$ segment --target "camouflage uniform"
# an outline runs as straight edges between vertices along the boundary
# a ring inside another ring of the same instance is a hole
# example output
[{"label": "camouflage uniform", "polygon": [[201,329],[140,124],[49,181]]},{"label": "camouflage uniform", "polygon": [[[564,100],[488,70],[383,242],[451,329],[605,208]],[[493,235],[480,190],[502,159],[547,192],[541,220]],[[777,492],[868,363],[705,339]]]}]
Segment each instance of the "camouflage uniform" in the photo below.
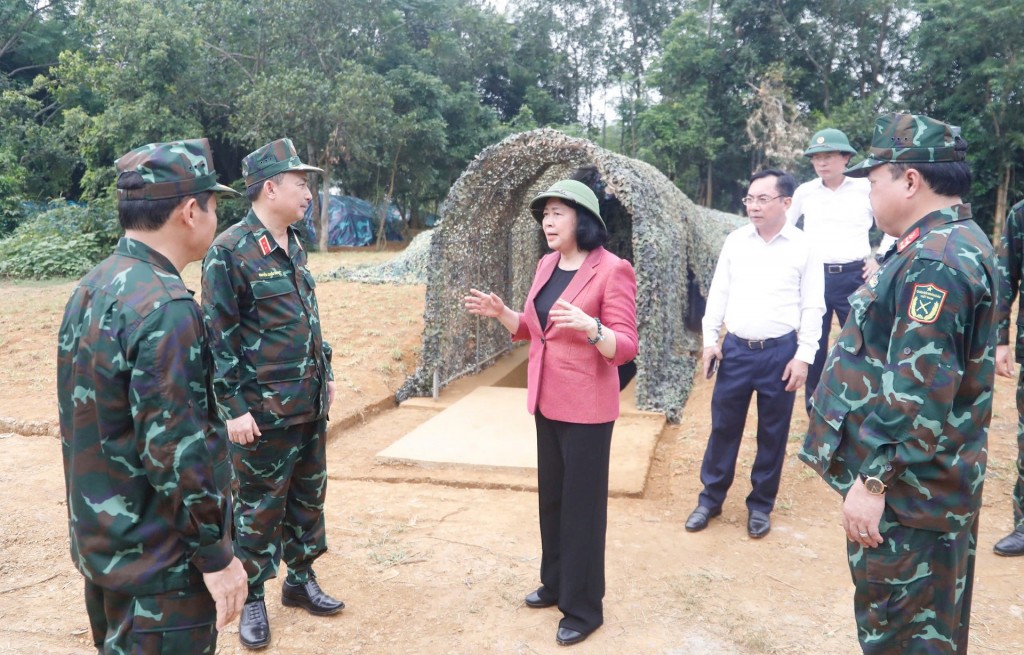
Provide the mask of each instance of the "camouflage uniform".
[{"label": "camouflage uniform", "polygon": [[[214,388],[227,418],[236,418],[250,411],[262,433],[252,444],[229,444],[236,483],[234,498],[235,545],[249,576],[249,602],[263,597],[264,581],[275,577],[282,554],[288,569],[287,582],[298,585],[309,579],[312,562],[327,550],[323,508],[326,490],[326,428],[331,349],[322,339],[314,278],[307,268],[307,256],[295,230],[288,227],[288,251],[280,247],[252,210],[243,220],[224,231],[213,243],[203,263],[202,307],[211,335],[215,374]],[[253,153],[242,162],[248,186],[284,170],[311,170],[294,166],[298,160],[289,140],[279,140]],[[278,151],[284,141],[291,151]],[[251,173],[260,169],[262,178]]]},{"label": "camouflage uniform", "polygon": [[[999,274],[997,345],[1009,345],[1010,314],[1013,303],[1021,291],[1021,281],[1024,276],[1024,200],[1011,208],[1006,220],[1003,233],[1000,240],[998,258]],[[1013,492],[1013,514],[1015,531],[1024,530],[1024,369],[1022,367],[1016,393],[1018,418],[1017,441],[1018,445],[1017,478]],[[1018,312],[1015,353],[1016,361],[1024,361],[1024,312]]]},{"label": "camouflage uniform", "polygon": [[[163,643],[165,652],[215,652],[215,605],[202,580],[202,572],[220,571],[232,561],[227,498],[230,473],[209,377],[210,357],[201,311],[170,260],[137,240],[121,238],[114,253],[83,278],[68,300],[59,332],[57,372],[59,416],[68,508],[71,557],[86,580],[86,602],[96,648],[106,653],[159,652],[153,645]],[[139,172],[147,185],[141,191],[120,191],[121,199],[170,198],[207,191],[231,191],[217,184],[206,139],[145,146],[118,159],[118,170]]]},{"label": "camouflage uniform", "polygon": [[[855,616],[864,653],[965,653],[967,648],[975,549],[986,459],[987,431],[991,415],[995,330],[995,256],[987,238],[973,220],[969,205],[956,205],[925,215],[906,232],[869,281],[850,297],[851,314],[827,360],[822,380],[813,397],[807,436],[799,457],[844,497],[858,477],[877,477],[886,484],[884,513],[878,527],[884,542],[874,549],[850,541],[847,555],[855,587]],[[925,157],[908,161],[955,161],[951,141],[959,131],[924,117],[893,115],[879,119],[867,168],[900,158],[901,153]],[[893,138],[916,137],[914,148],[892,149]]]}]

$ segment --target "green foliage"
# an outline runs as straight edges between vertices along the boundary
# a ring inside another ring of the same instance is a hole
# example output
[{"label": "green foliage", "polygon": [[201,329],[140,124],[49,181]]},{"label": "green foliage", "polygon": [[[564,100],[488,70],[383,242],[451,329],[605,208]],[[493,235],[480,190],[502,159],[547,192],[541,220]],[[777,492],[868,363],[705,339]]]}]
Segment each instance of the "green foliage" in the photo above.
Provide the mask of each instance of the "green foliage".
[{"label": "green foliage", "polygon": [[48,209],[24,221],[9,238],[0,241],[0,277],[43,279],[57,277],[79,277],[112,252],[121,233],[115,214],[108,204],[100,202],[88,206],[56,201]]}]

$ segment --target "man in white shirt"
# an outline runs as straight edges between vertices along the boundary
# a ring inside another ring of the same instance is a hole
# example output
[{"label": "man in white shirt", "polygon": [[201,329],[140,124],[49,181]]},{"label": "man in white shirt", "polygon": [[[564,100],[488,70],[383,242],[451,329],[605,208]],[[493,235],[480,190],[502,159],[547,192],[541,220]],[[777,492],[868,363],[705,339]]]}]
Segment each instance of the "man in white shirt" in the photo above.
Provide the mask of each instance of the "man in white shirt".
[{"label": "man in white shirt", "polygon": [[[712,428],[701,469],[702,492],[684,527],[692,533],[704,529],[710,519],[719,515],[734,477],[737,456],[752,394],[756,391],[758,412],[757,453],[751,472],[752,492],[746,497],[749,536],[760,539],[770,531],[770,518],[779,486],[796,391],[805,382],[808,368],[818,347],[824,303],[823,267],[807,236],[785,220],[796,184],[792,176],[779,170],[763,170],[752,177],[744,203],[751,223],[732,232],[724,243],[708,295],[703,324],[703,371],[709,377],[718,371],[712,401]],[[717,344],[724,321],[728,331],[721,347]]]},{"label": "man in white shirt", "polygon": [[[803,228],[815,253],[823,263],[825,283],[825,306],[818,349],[814,361],[809,368],[805,388],[805,409],[810,413],[810,400],[821,376],[828,348],[833,312],[842,327],[851,309],[847,298],[878,269],[878,264],[872,256],[868,233],[874,223],[869,197],[870,185],[866,179],[846,177],[843,172],[855,151],[842,131],[829,128],[815,133],[804,153],[810,159],[818,178],[798,186],[786,215],[788,222],[795,225],[802,214],[804,220]],[[878,251],[884,254],[896,238],[886,235]]]}]

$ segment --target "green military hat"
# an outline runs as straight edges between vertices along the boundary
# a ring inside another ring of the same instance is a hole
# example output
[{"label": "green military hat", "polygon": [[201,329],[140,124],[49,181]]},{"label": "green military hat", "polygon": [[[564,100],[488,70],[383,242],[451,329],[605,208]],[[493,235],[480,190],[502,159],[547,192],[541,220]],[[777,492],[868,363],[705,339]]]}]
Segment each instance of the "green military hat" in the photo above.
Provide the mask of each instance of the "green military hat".
[{"label": "green military hat", "polygon": [[932,163],[965,161],[965,149],[957,151],[956,143],[960,138],[960,128],[923,115],[892,113],[877,117],[869,155],[862,161],[846,170],[845,175],[852,177],[866,177],[872,168],[888,163]]},{"label": "green military hat", "polygon": [[212,153],[208,140],[202,138],[162,143],[153,143],[131,150],[114,162],[120,176],[137,172],[142,178],[144,186],[138,189],[118,189],[118,199],[123,200],[159,200],[194,195],[204,192],[212,192],[239,195],[236,191],[217,182],[217,174],[214,168]]},{"label": "green military hat", "polygon": [[538,222],[543,221],[543,211],[547,198],[557,198],[585,208],[593,214],[605,229],[607,228],[600,214],[598,199],[593,191],[584,183],[574,180],[561,180],[552,185],[548,190],[535,197],[530,204],[530,211]]},{"label": "green military hat", "polygon": [[249,154],[242,161],[242,170],[247,188],[281,173],[291,171],[325,173],[322,169],[307,165],[302,163],[292,142],[289,138],[282,138],[269,143]]},{"label": "green military hat", "polygon": [[856,150],[851,146],[847,137],[842,131],[834,128],[826,128],[815,133],[812,137],[808,145],[803,154],[808,157],[816,153],[831,152],[839,152],[851,154],[856,154]]}]

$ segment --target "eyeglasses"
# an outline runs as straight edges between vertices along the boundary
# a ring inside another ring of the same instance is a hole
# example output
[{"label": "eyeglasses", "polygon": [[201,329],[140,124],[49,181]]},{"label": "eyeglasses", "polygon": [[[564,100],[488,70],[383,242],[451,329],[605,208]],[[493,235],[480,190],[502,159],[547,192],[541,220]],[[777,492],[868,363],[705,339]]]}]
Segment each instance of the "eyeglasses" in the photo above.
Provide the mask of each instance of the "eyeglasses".
[{"label": "eyeglasses", "polygon": [[781,195],[771,197],[764,195],[755,197],[751,196],[742,197],[741,201],[744,206],[758,205],[762,206],[776,199],[785,197],[787,196]]}]

